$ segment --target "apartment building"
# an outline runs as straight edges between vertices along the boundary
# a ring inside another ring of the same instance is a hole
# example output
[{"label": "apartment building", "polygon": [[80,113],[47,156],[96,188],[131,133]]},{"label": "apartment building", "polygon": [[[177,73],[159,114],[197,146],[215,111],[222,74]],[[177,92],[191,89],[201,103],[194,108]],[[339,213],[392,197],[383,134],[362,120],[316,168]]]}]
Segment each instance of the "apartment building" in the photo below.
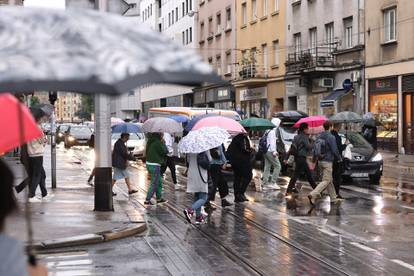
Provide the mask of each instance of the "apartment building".
[{"label": "apartment building", "polygon": [[[162,33],[170,38],[176,43],[178,43],[196,52],[196,48],[198,48],[198,42],[196,42],[196,17],[194,11],[198,0],[142,0],[140,4],[141,16],[141,22],[149,27]],[[152,85],[142,86],[139,91],[142,105],[142,112],[145,117],[150,107],[181,106],[193,106],[193,88],[191,87],[172,85]]]},{"label": "apartment building", "polygon": [[285,44],[285,13],[286,1],[278,0],[241,0],[236,2],[237,22],[236,26],[237,34],[236,44],[237,54],[237,62],[233,85],[235,86],[236,92],[236,108],[247,116],[270,117],[273,112],[283,110],[285,94],[285,56],[283,48]]},{"label": "apartment building", "polygon": [[58,92],[58,96],[57,101],[55,104],[55,110],[56,118],[57,122],[79,122],[80,120],[77,115],[77,113],[81,108],[81,96],[80,94],[64,92]]},{"label": "apartment building", "polygon": [[350,110],[358,112],[362,112],[364,108],[364,84],[363,80],[364,74],[364,0],[333,0],[329,1],[317,0],[308,1],[302,0],[287,0],[286,18],[286,27],[287,45],[285,45],[286,61],[286,108],[290,110],[300,110],[311,115],[324,114],[329,116],[340,111]]},{"label": "apartment building", "polygon": [[381,123],[378,132],[379,147],[402,153],[414,154],[414,46],[414,42],[412,38],[414,33],[414,22],[413,17],[414,1],[410,0],[366,0],[366,24],[365,28],[366,36],[365,44],[367,49],[366,60],[366,110],[375,114]]},{"label": "apartment building", "polygon": [[195,14],[197,18],[197,29],[198,35],[196,43],[199,45],[199,54],[203,57],[204,61],[209,63],[216,71],[220,75],[227,81],[227,84],[221,85],[205,85],[194,89],[194,105],[200,107],[214,107],[212,108],[235,110],[235,90],[231,82],[236,72],[235,68],[236,62],[236,31],[236,1],[232,0],[208,0],[210,1],[201,0]]}]

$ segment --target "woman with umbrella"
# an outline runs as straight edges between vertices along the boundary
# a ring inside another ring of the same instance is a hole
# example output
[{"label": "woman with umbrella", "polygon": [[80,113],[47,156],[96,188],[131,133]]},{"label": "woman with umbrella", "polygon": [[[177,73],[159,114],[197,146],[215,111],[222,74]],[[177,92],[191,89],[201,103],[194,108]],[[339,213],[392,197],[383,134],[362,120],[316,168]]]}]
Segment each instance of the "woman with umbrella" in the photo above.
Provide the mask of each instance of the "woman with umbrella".
[{"label": "woman with umbrella", "polygon": [[252,178],[252,168],[251,157],[253,150],[251,149],[249,141],[246,134],[239,134],[234,137],[227,151],[228,156],[229,160],[234,172],[234,184],[235,202],[237,203],[241,202],[248,201],[245,195],[245,192]]}]

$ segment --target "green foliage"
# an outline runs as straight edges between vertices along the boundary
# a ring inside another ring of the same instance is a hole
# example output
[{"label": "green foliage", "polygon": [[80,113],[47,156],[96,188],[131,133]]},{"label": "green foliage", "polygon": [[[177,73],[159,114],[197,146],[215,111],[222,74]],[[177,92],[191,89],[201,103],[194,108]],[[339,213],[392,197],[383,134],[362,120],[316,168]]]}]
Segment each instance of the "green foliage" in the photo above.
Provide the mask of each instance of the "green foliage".
[{"label": "green foliage", "polygon": [[92,95],[82,95],[81,102],[81,107],[76,113],[76,117],[77,115],[80,119],[91,120],[91,115],[94,111],[94,99]]},{"label": "green foliage", "polygon": [[30,106],[33,106],[39,104],[40,102],[39,98],[36,96],[32,96],[30,99]]}]

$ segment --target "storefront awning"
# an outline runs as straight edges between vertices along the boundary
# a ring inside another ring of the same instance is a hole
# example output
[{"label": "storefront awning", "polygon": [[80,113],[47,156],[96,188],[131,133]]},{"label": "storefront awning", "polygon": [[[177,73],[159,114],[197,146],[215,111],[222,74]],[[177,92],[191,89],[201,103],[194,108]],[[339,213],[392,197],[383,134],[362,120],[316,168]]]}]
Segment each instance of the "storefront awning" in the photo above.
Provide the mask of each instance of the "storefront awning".
[{"label": "storefront awning", "polygon": [[327,96],[323,99],[320,103],[321,108],[328,107],[333,107],[335,102],[336,101],[340,98],[344,96],[348,93],[345,89],[335,89]]}]

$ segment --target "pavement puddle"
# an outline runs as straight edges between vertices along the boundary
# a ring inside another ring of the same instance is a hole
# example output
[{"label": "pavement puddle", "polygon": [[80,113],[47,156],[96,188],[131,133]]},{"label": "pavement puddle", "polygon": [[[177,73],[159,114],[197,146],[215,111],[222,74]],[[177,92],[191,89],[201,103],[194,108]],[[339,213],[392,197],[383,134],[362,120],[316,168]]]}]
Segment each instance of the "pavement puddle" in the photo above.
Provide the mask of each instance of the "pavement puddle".
[{"label": "pavement puddle", "polygon": [[414,265],[409,264],[403,261],[397,259],[393,259],[392,262],[396,263],[402,266],[414,271]]}]

